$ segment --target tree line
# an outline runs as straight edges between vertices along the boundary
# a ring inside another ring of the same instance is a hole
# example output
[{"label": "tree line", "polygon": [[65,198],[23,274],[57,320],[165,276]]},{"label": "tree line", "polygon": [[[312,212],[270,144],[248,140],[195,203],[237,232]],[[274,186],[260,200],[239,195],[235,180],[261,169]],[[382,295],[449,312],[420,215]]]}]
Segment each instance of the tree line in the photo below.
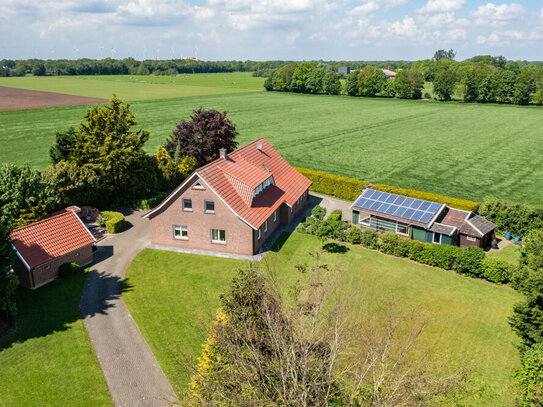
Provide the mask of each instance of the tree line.
[{"label": "tree line", "polygon": [[16,283],[10,271],[15,256],[9,237],[12,230],[43,219],[49,214],[71,205],[85,206],[89,205],[104,209],[125,205],[133,205],[133,201],[152,197],[158,193],[172,190],[198,167],[218,158],[220,148],[226,148],[229,152],[237,147],[235,127],[223,111],[196,109],[189,120],[182,120],[176,127],[164,145],[159,147],[155,155],[149,155],[143,149],[150,137],[150,132],[143,129],[136,130],[137,121],[129,105],[114,96],[108,104],[89,107],[79,125],[55,133],[55,140],[49,151],[51,165],[42,171],[33,170],[28,164],[23,165],[5,164],[0,167],[0,321],[9,320],[12,324],[16,311],[13,296]]}]

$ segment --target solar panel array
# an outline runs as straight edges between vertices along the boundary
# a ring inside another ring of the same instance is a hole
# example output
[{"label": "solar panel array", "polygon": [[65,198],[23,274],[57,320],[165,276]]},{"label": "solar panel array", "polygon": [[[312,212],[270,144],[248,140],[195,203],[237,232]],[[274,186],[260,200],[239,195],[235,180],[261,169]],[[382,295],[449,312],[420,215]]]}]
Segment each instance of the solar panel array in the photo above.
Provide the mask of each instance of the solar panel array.
[{"label": "solar panel array", "polygon": [[369,189],[367,189],[355,203],[354,206],[410,220],[424,223],[428,223],[436,213],[441,206],[441,204],[403,196]]}]

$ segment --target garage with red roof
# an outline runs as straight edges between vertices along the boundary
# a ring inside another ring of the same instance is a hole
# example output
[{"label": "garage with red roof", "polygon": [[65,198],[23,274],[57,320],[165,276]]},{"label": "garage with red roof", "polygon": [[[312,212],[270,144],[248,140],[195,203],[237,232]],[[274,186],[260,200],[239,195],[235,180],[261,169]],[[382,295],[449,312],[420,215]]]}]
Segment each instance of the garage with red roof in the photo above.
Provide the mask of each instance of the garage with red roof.
[{"label": "garage with red roof", "polygon": [[14,230],[10,233],[10,238],[17,255],[17,259],[13,267],[21,285],[28,288],[36,288],[58,277],[59,267],[63,264],[72,262],[82,265],[92,262],[93,256],[92,247],[96,240],[78,216],[79,208],[72,206],[45,219]]}]

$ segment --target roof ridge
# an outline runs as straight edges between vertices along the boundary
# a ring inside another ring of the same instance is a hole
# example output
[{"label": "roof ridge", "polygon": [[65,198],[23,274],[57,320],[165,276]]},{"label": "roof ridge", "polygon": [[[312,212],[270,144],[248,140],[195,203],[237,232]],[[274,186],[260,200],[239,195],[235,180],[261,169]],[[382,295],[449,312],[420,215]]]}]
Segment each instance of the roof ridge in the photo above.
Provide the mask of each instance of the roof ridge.
[{"label": "roof ridge", "polygon": [[43,222],[51,220],[58,217],[68,215],[72,213],[77,216],[73,211],[60,211],[60,212],[54,215],[52,215],[38,221],[20,227],[13,230],[12,231],[11,233],[25,229]]}]

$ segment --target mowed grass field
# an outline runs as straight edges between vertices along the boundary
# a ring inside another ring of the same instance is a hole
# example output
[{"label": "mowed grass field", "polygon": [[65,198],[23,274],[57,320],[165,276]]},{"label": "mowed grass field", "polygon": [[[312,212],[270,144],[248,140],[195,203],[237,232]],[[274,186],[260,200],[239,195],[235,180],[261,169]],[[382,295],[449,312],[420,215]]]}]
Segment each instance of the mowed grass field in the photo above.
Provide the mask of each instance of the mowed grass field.
[{"label": "mowed grass field", "polygon": [[107,386],[82,320],[78,305],[85,278],[83,274],[68,280],[54,281],[34,291],[19,287],[16,298],[19,311],[17,332],[0,339],[0,406],[12,407],[17,406],[114,406]]},{"label": "mowed grass field", "polygon": [[[466,366],[471,369],[474,390],[487,389],[481,393],[470,395],[463,405],[478,406],[492,406],[511,405],[512,383],[511,373],[518,364],[518,353],[515,347],[516,339],[507,322],[514,303],[522,297],[510,288],[462,276],[452,272],[421,265],[357,246],[348,245],[347,253],[324,253],[323,258],[332,267],[338,266],[345,286],[352,296],[364,298],[363,305],[393,299],[402,311],[414,310],[430,318],[429,323],[420,341],[421,349],[449,356],[451,368]],[[186,390],[189,379],[185,357],[195,362],[206,336],[205,326],[212,320],[219,304],[219,296],[230,283],[237,269],[246,265],[241,261],[145,249],[135,259],[125,274],[132,289],[123,294],[123,299],[173,387],[180,396]],[[279,278],[287,285],[293,284],[296,278],[295,265],[300,263],[311,264],[309,253],[319,251],[320,241],[313,236],[296,233],[291,234],[278,252],[268,254],[265,260],[279,271]],[[356,311],[362,315],[369,310],[362,308]]]},{"label": "mowed grass field", "polygon": [[[264,135],[291,164],[378,183],[384,183],[478,201],[488,195],[538,205],[543,202],[543,189],[539,187],[543,176],[543,147],[539,129],[543,127],[543,109],[539,107],[526,107],[503,105],[487,105],[389,99],[354,98],[344,96],[306,95],[260,91],[263,79],[251,77],[249,73],[191,75],[190,81],[182,77],[114,77],[10,78],[0,79],[0,86],[15,86],[108,98],[115,92],[131,102],[140,126],[151,131],[152,137],[146,148],[151,154],[170,135],[176,123],[188,118],[192,110],[200,106],[228,111],[240,134],[238,138],[240,145]],[[48,165],[48,149],[53,140],[54,131],[79,123],[85,111],[84,105],[67,107],[5,112],[0,112],[0,162],[29,162],[37,169]]]}]

